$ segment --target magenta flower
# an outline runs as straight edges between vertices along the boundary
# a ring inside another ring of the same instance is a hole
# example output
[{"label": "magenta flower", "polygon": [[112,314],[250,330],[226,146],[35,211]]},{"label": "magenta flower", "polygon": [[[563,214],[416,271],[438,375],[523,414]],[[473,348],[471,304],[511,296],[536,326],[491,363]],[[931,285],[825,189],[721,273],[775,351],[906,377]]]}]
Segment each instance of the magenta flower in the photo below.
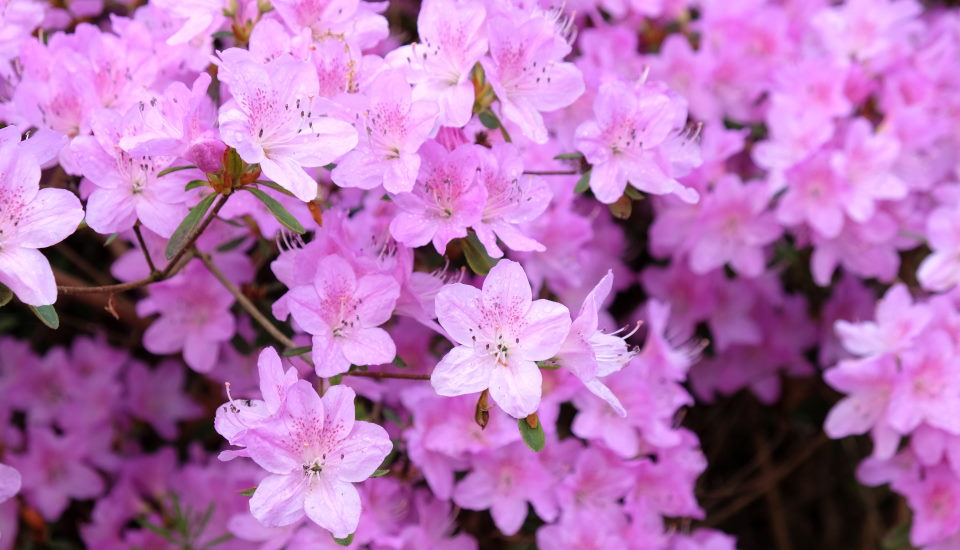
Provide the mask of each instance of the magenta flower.
[{"label": "magenta flower", "polygon": [[536,411],[540,401],[542,377],[536,362],[549,359],[557,353],[570,329],[571,321],[567,307],[548,300],[532,300],[530,285],[520,263],[502,259],[490,272],[484,281],[482,290],[460,283],[448,285],[439,292],[436,299],[438,320],[457,345],[441,359],[432,373],[431,383],[439,395],[454,396],[490,390],[490,395],[505,412],[517,418],[525,417]]},{"label": "magenta flower", "polygon": [[894,387],[890,397],[888,417],[890,425],[901,434],[911,434],[922,422],[960,436],[960,379],[956,375],[960,367],[953,339],[947,332],[937,330],[924,335],[923,344],[901,354],[900,373],[902,380]]},{"label": "magenta flower", "polygon": [[125,378],[126,384],[126,409],[131,415],[152,425],[158,434],[165,439],[172,440],[177,437],[177,422],[198,417],[204,411],[183,390],[186,371],[178,361],[165,361],[155,368],[151,369],[139,362],[135,362],[128,367]]},{"label": "magenta flower", "polygon": [[760,276],[764,269],[764,247],[779,238],[783,230],[767,209],[769,197],[760,183],[742,183],[736,175],[727,175],[720,179],[712,191],[704,197],[696,222],[697,230],[692,238],[697,240],[690,253],[690,268],[696,273],[706,273],[729,263],[739,274],[749,277]]},{"label": "magenta flower", "polygon": [[9,455],[8,459],[11,466],[19,470],[25,490],[24,494],[28,502],[37,509],[46,520],[55,522],[68,506],[70,499],[89,499],[99,496],[104,490],[103,479],[84,461],[89,452],[88,439],[84,433],[74,432],[62,436],[55,433],[52,428],[30,427],[27,432],[29,443],[27,453],[22,455]]},{"label": "magenta flower", "polygon": [[[940,464],[924,470],[924,476],[911,476],[897,483],[897,490],[904,494],[913,512],[913,520],[910,529],[910,540],[914,545],[941,550],[947,550],[952,546],[946,538],[955,533],[960,522],[960,480],[954,470],[947,464]],[[941,541],[945,543],[942,547],[926,545]]]},{"label": "magenta flower", "polygon": [[561,61],[572,49],[564,34],[566,29],[551,16],[538,10],[527,14],[519,11],[491,17],[488,24],[490,55],[482,61],[487,78],[500,102],[504,118],[518,126],[526,137],[537,143],[547,143],[548,135],[541,113],[554,111],[570,105],[583,94],[585,88],[582,75],[575,64]]},{"label": "magenta flower", "polygon": [[532,504],[538,515],[546,521],[552,521],[557,517],[558,511],[556,500],[551,489],[554,482],[550,473],[540,462],[538,456],[521,442],[515,442],[494,452],[489,451],[476,455],[472,461],[473,470],[457,485],[452,498],[457,505],[467,509],[476,510],[490,509],[495,525],[505,535],[515,534],[521,527],[527,515],[527,503]]},{"label": "magenta flower", "polygon": [[187,213],[183,189],[186,183],[200,174],[194,171],[192,177],[183,175],[192,173],[180,171],[159,178],[158,173],[172,164],[176,156],[137,157],[121,149],[120,144],[124,136],[138,133],[142,127],[142,121],[138,121],[139,109],[134,107],[123,116],[113,111],[104,110],[92,117],[93,136],[80,136],[71,143],[71,149],[81,173],[95,186],[87,201],[87,222],[91,228],[104,235],[129,230],[139,220],[152,231],[163,237],[170,237]]},{"label": "magenta flower", "polygon": [[361,137],[359,145],[340,160],[331,175],[334,182],[341,187],[357,187],[363,189],[371,189],[382,184],[387,191],[393,193],[408,192],[413,188],[419,171],[421,159],[417,152],[434,128],[437,112],[436,106],[432,102],[424,100],[412,101],[410,88],[399,71],[386,71],[377,76],[365,90],[365,98],[351,95],[347,99],[358,98],[362,104],[354,106],[356,117],[354,125]]},{"label": "magenta flower", "polygon": [[318,376],[330,377],[347,371],[351,365],[375,365],[390,362],[396,356],[396,347],[389,334],[379,326],[389,320],[396,304],[400,289],[395,279],[387,275],[371,274],[358,277],[351,265],[339,255],[330,255],[321,260],[312,284],[296,287],[288,295],[291,315],[298,325],[313,336],[312,355]]},{"label": "magenta flower", "polygon": [[949,289],[960,282],[960,218],[957,207],[942,207],[933,211],[926,220],[926,236],[933,253],[923,260],[917,272],[917,277],[924,288],[934,291],[941,291]]},{"label": "magenta flower", "polygon": [[481,220],[473,225],[477,235],[490,257],[501,258],[504,252],[497,246],[497,238],[512,250],[541,252],[546,250],[543,244],[526,235],[518,226],[536,219],[549,205],[552,195],[549,185],[543,178],[523,174],[523,163],[517,148],[507,143],[496,143],[491,150],[477,149],[480,159],[479,177],[486,190],[487,197]]},{"label": "magenta flower", "polygon": [[309,382],[299,381],[288,389],[285,400],[277,415],[247,432],[241,439],[253,460],[270,473],[259,485],[250,502],[251,513],[263,524],[269,526],[291,525],[305,516],[340,539],[354,532],[361,516],[360,497],[353,483],[361,482],[373,474],[392,449],[392,444],[385,430],[376,424],[355,420],[355,394],[352,389],[342,386],[331,387],[321,399]]},{"label": "magenta flower", "polygon": [[915,304],[906,285],[900,283],[890,288],[877,304],[876,311],[876,320],[857,323],[840,320],[836,322],[835,329],[847,350],[859,356],[867,356],[898,352],[909,348],[924,331],[934,317],[934,311],[928,305],[920,303]]},{"label": "magenta flower", "polygon": [[613,273],[609,271],[588,294],[582,304],[578,315],[573,321],[569,333],[557,355],[559,364],[574,373],[593,394],[605,401],[622,417],[626,416],[626,412],[619,400],[600,379],[621,369],[636,353],[628,348],[624,337],[616,334],[608,334],[599,330],[600,313],[604,302],[612,289]]},{"label": "magenta flower", "polygon": [[479,154],[475,145],[463,145],[450,152],[433,140],[424,144],[419,153],[423,162],[418,180],[411,193],[396,194],[392,199],[400,210],[390,223],[390,232],[396,240],[410,247],[419,247],[431,242],[440,254],[444,254],[447,244],[453,239],[467,236],[467,228],[480,222],[487,195],[486,189],[477,181]]},{"label": "magenta flower", "polygon": [[38,249],[52,246],[72,234],[83,218],[83,211],[79,201],[71,192],[61,189],[39,188],[40,174],[39,162],[45,162],[48,158],[36,159],[29,140],[23,144],[19,141],[20,131],[13,125],[0,130],[0,282],[12,290],[23,303],[35,306],[53,304],[57,297],[57,289],[50,263]]},{"label": "magenta flower", "polygon": [[488,49],[485,30],[486,12],[482,3],[472,0],[439,0],[423,3],[418,16],[417,26],[420,42],[396,51],[407,59],[409,66],[409,78],[414,83],[413,97],[418,100],[429,100],[436,103],[439,108],[439,121],[442,126],[463,127],[470,121],[475,98],[474,86],[470,79],[471,70]]},{"label": "magenta flower", "polygon": [[695,145],[689,142],[683,131],[686,123],[687,111],[685,100],[667,92],[661,85],[643,84],[633,88],[620,81],[608,81],[601,86],[593,105],[595,119],[583,123],[576,129],[575,146],[593,166],[589,184],[597,199],[605,203],[613,203],[621,197],[628,183],[638,190],[653,194],[674,194],[687,203],[695,203],[699,199],[696,190],[684,186],[675,179],[690,172],[700,161]]},{"label": "magenta flower", "polygon": [[265,175],[304,201],[315,199],[317,192],[317,183],[303,168],[327,165],[358,145],[357,133],[348,123],[326,116],[318,94],[319,85],[316,71],[310,63],[284,55],[263,64],[257,62],[247,50],[232,48],[219,53],[219,79],[228,85],[233,98],[221,107],[219,120],[222,140],[236,149],[243,160],[249,163],[258,163]]},{"label": "magenta flower", "polygon": [[160,314],[143,335],[143,346],[152,353],[159,354],[175,353],[182,350],[185,362],[197,372],[206,372],[213,368],[219,355],[219,346],[232,338],[235,332],[235,319],[229,310],[235,299],[198,260],[194,260],[175,277],[150,286],[150,296],[136,304],[138,314],[144,316],[156,313]]},{"label": "magenta flower", "polygon": [[225,23],[224,11],[228,9],[231,3],[227,0],[154,0],[151,4],[177,18],[183,19],[181,27],[165,41],[170,45],[177,45],[192,41],[198,37],[211,33]]},{"label": "magenta flower", "polygon": [[0,463],[0,503],[1,503],[11,498],[18,493],[21,487],[21,477],[19,472],[13,467]]}]

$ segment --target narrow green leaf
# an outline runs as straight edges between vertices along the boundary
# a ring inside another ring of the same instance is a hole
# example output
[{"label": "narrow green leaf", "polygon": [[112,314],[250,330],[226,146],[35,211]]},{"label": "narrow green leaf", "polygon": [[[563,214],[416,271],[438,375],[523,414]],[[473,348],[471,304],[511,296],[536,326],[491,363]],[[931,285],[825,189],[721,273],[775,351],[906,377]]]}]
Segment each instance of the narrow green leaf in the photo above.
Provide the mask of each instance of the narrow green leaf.
[{"label": "narrow green leaf", "polygon": [[0,308],[6,305],[13,299],[13,292],[9,288],[4,285],[0,284]]},{"label": "narrow green leaf", "polygon": [[218,31],[210,35],[215,39],[232,38],[234,35],[232,31]]},{"label": "narrow green leaf", "polygon": [[156,525],[152,523],[145,518],[139,517],[137,520],[138,524],[154,533],[155,534],[172,543],[177,543],[168,529]]},{"label": "narrow green leaf", "polygon": [[545,444],[545,435],[542,427],[542,423],[537,422],[537,428],[531,428],[526,419],[518,419],[518,426],[523,439],[526,445],[532,450],[538,452],[544,448]]},{"label": "narrow green leaf", "polygon": [[271,197],[261,190],[250,187],[241,188],[251,193],[261,201],[281,224],[292,231],[299,234],[305,233],[304,229],[297,219],[290,214],[277,200]]},{"label": "narrow green leaf", "polygon": [[213,547],[233,539],[235,536],[229,533],[226,533],[215,538],[204,544],[201,548],[201,550],[205,550]]},{"label": "narrow green leaf", "polygon": [[252,496],[256,490],[257,488],[256,486],[251,488],[240,491],[241,496]]},{"label": "narrow green leaf", "polygon": [[584,192],[588,189],[590,184],[591,170],[587,170],[576,183],[574,191],[579,194]]},{"label": "narrow green leaf", "polygon": [[333,386],[338,385],[342,383],[342,375],[335,375],[337,376],[330,377],[328,380],[330,385]]},{"label": "narrow green leaf", "polygon": [[562,153],[564,154],[559,154],[552,158],[556,160],[572,160],[584,158],[582,153]]},{"label": "narrow green leaf", "polygon": [[409,365],[398,355],[396,355],[392,362],[393,365],[398,367],[399,368],[405,368]]},{"label": "narrow green leaf", "polygon": [[346,537],[341,539],[339,538],[333,537],[333,540],[338,544],[342,546],[348,546],[352,543],[354,538],[354,534],[352,533]]},{"label": "narrow green leaf", "polygon": [[157,177],[162,177],[168,174],[179,171],[198,168],[194,165],[186,165],[182,166],[171,167],[161,171],[157,175]]},{"label": "narrow green leaf", "polygon": [[336,168],[337,165],[335,163],[332,163],[325,165],[323,168],[329,171],[331,171]]},{"label": "narrow green leaf", "polygon": [[556,370],[560,368],[559,364],[549,361],[537,361],[536,363],[539,368],[545,370]]},{"label": "narrow green leaf", "polygon": [[389,474],[390,470],[388,469],[377,469],[370,477],[372,478],[381,477],[386,475]]},{"label": "narrow green leaf", "polygon": [[193,180],[188,182],[185,187],[185,191],[189,191],[193,189],[199,188],[207,185],[209,183],[205,180]]},{"label": "narrow green leaf", "polygon": [[266,180],[256,180],[256,184],[265,186],[279,192],[291,197],[296,197],[293,193],[274,182]]},{"label": "narrow green leaf", "polygon": [[475,234],[471,231],[466,239],[462,239],[464,255],[469,266],[473,272],[479,275],[486,275],[490,270],[498,261],[488,255],[484,247]]},{"label": "narrow green leaf", "polygon": [[59,329],[59,318],[56,311],[52,305],[45,305],[43,306],[30,306],[31,311],[48,327],[54,330]]},{"label": "narrow green leaf", "polygon": [[478,113],[478,117],[483,126],[491,130],[494,130],[500,127],[500,122],[497,116],[493,112],[486,110]]},{"label": "narrow green leaf", "polygon": [[168,243],[165,250],[165,256],[167,260],[171,260],[175,256],[185,243],[188,236],[200,225],[201,221],[206,213],[210,208],[217,196],[215,193],[211,194],[203,198],[197,205],[193,207],[175,230]]},{"label": "narrow green leaf", "polygon": [[211,502],[207,508],[202,518],[197,524],[193,530],[193,538],[196,539],[203,533],[207,526],[211,518],[215,508],[216,504],[215,502]]},{"label": "narrow green leaf", "polygon": [[281,354],[285,357],[291,357],[298,356],[303,354],[308,353],[312,350],[312,346],[303,346],[292,348],[286,350]]},{"label": "narrow green leaf", "polygon": [[228,252],[237,248],[247,240],[247,236],[243,235],[226,242],[220,245],[216,249],[217,251],[222,253],[224,252]]},{"label": "narrow green leaf", "polygon": [[108,237],[105,241],[103,245],[105,247],[111,244],[119,235],[118,231],[117,233],[113,233],[110,235]]}]

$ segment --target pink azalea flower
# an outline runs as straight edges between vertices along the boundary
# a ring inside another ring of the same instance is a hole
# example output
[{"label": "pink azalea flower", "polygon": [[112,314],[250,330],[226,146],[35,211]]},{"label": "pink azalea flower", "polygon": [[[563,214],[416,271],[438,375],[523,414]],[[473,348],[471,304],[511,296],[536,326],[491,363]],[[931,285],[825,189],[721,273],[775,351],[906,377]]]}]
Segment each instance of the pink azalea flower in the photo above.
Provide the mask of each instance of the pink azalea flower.
[{"label": "pink azalea flower", "polygon": [[25,499],[48,521],[56,521],[67,507],[71,499],[88,499],[98,497],[104,490],[103,479],[84,461],[89,450],[86,436],[78,431],[59,436],[51,428],[32,427],[27,430],[29,444],[26,454],[7,456],[10,465],[19,471],[23,482]]},{"label": "pink azalea flower", "polygon": [[399,55],[406,59],[409,69],[408,77],[414,85],[413,97],[418,100],[428,100],[436,103],[439,108],[439,123],[444,126],[463,127],[470,121],[475,97],[474,87],[470,77],[472,69],[488,49],[485,29],[486,11],[482,3],[472,0],[435,0],[423,3],[417,19],[417,28],[420,42],[396,51],[395,55]]},{"label": "pink azalea flower", "polygon": [[577,452],[572,472],[560,478],[555,491],[564,522],[572,520],[591,523],[600,531],[616,531],[626,526],[627,520],[622,508],[621,501],[627,494],[634,482],[632,473],[625,466],[625,462],[614,454],[601,448],[588,447]]},{"label": "pink azalea flower", "polygon": [[160,314],[143,335],[143,346],[153,354],[169,354],[182,350],[185,362],[197,372],[206,372],[212,369],[218,358],[220,345],[230,340],[235,332],[235,319],[229,310],[235,299],[198,260],[193,260],[180,274],[168,280],[151,285],[149,296],[137,304],[137,314],[144,316],[156,313]]},{"label": "pink azalea flower", "polygon": [[897,483],[897,489],[905,495],[908,503],[913,512],[913,519],[910,530],[910,541],[917,546],[923,546],[940,541],[955,533],[960,522],[960,479],[947,465],[942,464],[935,467],[926,469],[922,477],[909,478]]},{"label": "pink azalea flower", "polygon": [[813,17],[812,25],[826,46],[832,50],[838,57],[851,55],[858,60],[866,60],[878,56],[891,47],[907,30],[916,29],[918,23],[915,19],[921,11],[921,6],[912,0],[850,0],[844,4],[822,9]]},{"label": "pink azalea flower", "polygon": [[824,425],[825,432],[832,438],[838,438],[866,433],[879,425],[885,425],[884,420],[891,395],[897,383],[896,365],[890,356],[884,356],[875,358],[843,361],[824,373],[824,378],[831,387],[848,394],[830,410]]},{"label": "pink azalea flower", "polygon": [[894,166],[900,154],[900,142],[888,132],[875,133],[869,122],[862,118],[857,118],[852,121],[847,129],[842,150],[833,152],[829,161],[833,171],[846,183],[846,191],[843,205],[850,218],[861,223],[870,219],[876,211],[875,202],[882,200],[896,200],[904,198],[908,192],[907,184],[894,173]]},{"label": "pink azalea flower", "polygon": [[148,228],[162,237],[170,237],[187,213],[183,189],[187,182],[198,177],[197,172],[181,171],[160,177],[159,172],[172,164],[176,157],[170,156],[138,157],[125,152],[120,146],[123,137],[139,132],[138,108],[134,107],[124,115],[104,109],[91,118],[94,135],[77,137],[71,144],[71,150],[82,174],[95,186],[87,201],[87,222],[92,229],[104,235],[129,230],[139,220]]},{"label": "pink azalea flower", "polygon": [[479,154],[475,145],[464,145],[451,152],[435,142],[431,141],[424,144],[420,151],[422,162],[419,179],[411,192],[394,195],[393,200],[399,211],[390,224],[390,233],[398,241],[410,247],[419,247],[431,242],[440,254],[444,254],[447,244],[453,239],[467,236],[467,228],[478,223],[481,219],[488,191],[478,181]]},{"label": "pink azalea flower", "polygon": [[482,60],[487,79],[493,88],[500,103],[503,117],[518,126],[526,137],[537,143],[547,143],[548,135],[541,113],[557,110],[572,104],[585,90],[582,74],[575,65],[561,60],[572,50],[564,34],[566,27],[558,23],[552,15],[536,10],[529,14],[518,11],[489,18],[487,26],[490,51],[489,57]]},{"label": "pink azalea flower", "polygon": [[452,534],[456,528],[455,515],[451,513],[451,505],[448,501],[435,498],[427,492],[421,491],[416,494],[414,503],[418,513],[419,524],[405,526],[398,537],[402,542],[398,550],[416,550],[428,548],[439,550],[477,550],[477,542],[473,537],[465,533]]},{"label": "pink azalea flower", "polygon": [[739,274],[749,277],[759,276],[765,268],[764,247],[779,238],[783,230],[768,210],[769,197],[759,183],[743,184],[736,175],[726,175],[719,180],[712,191],[704,197],[696,222],[697,230],[694,237],[697,241],[690,253],[690,267],[696,273],[705,273],[729,263]]},{"label": "pink azalea flower", "polygon": [[219,80],[227,84],[233,97],[221,107],[219,117],[221,136],[225,143],[235,148],[244,161],[259,164],[265,175],[304,201],[315,199],[317,192],[317,183],[303,168],[327,165],[357,145],[357,133],[348,123],[326,116],[318,94],[319,85],[316,70],[307,62],[294,59],[287,54],[263,64],[258,63],[247,50],[232,48],[219,53]]},{"label": "pink azalea flower", "polygon": [[[223,12],[232,6],[229,0],[156,0],[152,3],[158,8],[176,17],[184,20],[181,27],[167,39],[167,44],[174,45],[190,42],[202,35],[212,32],[223,25],[226,20]],[[238,3],[233,1],[233,6],[237,7]]]},{"label": "pink azalea flower", "polygon": [[0,463],[0,503],[1,503],[11,498],[18,493],[21,487],[21,477],[19,472],[14,468],[5,464]]},{"label": "pink azalea flower", "polygon": [[388,36],[388,24],[386,18],[379,14],[387,7],[382,4],[357,0],[320,1],[316,0],[273,0],[271,4],[289,28],[295,32],[299,32],[304,29],[308,29],[313,37],[322,37],[328,34],[348,36],[358,49],[364,50],[372,48]]},{"label": "pink azalea flower", "polygon": [[859,356],[868,356],[899,352],[909,348],[923,332],[934,317],[934,311],[925,304],[919,303],[915,304],[906,285],[900,283],[890,288],[881,300],[876,305],[876,320],[857,323],[840,320],[836,322],[835,329],[847,350]]},{"label": "pink azalea flower", "polygon": [[575,136],[575,146],[593,166],[589,184],[597,199],[605,203],[613,203],[621,197],[628,183],[638,190],[654,194],[674,194],[687,203],[696,203],[699,195],[694,189],[685,187],[674,178],[688,174],[700,161],[694,144],[688,144],[683,132],[686,122],[687,110],[685,101],[669,92],[661,85],[641,84],[634,88],[615,80],[602,84],[593,105],[595,120],[589,120],[578,127]]},{"label": "pink azalea flower", "polygon": [[558,513],[556,501],[550,489],[554,483],[552,476],[541,464],[537,454],[529,449],[521,442],[516,442],[495,452],[489,452],[473,456],[471,472],[457,484],[452,500],[459,506],[473,510],[489,510],[497,527],[504,535],[512,535],[518,532],[527,515],[527,503],[532,504],[538,516],[545,521],[553,521]]},{"label": "pink azalea flower", "polygon": [[127,411],[133,416],[152,425],[158,434],[165,439],[172,440],[177,437],[177,422],[198,417],[203,412],[199,405],[190,399],[183,391],[185,372],[180,363],[173,361],[165,361],[156,368],[151,369],[136,361],[128,367],[125,378],[126,386],[125,402]]},{"label": "pink azalea flower", "polygon": [[435,104],[425,100],[412,101],[410,88],[399,71],[391,70],[380,73],[364,90],[364,96],[359,97],[360,104],[353,106],[356,118],[353,124],[361,138],[358,146],[343,157],[337,164],[331,175],[334,182],[341,187],[357,187],[363,189],[371,189],[382,184],[389,193],[409,192],[414,186],[420,167],[421,158],[416,152],[434,129],[437,111]]},{"label": "pink azalea flower", "polygon": [[78,199],[67,190],[50,188],[39,189],[40,162],[45,162],[49,157],[37,159],[31,150],[30,139],[21,146],[18,127],[10,126],[0,130],[0,282],[12,290],[20,300],[29,305],[40,306],[54,303],[58,295],[51,265],[38,249],[52,246],[72,234],[83,218],[83,211]]},{"label": "pink azalea flower", "polygon": [[312,354],[318,376],[330,377],[347,371],[351,365],[376,365],[392,361],[396,354],[396,347],[389,334],[379,327],[390,318],[399,295],[399,286],[395,279],[387,275],[373,274],[358,276],[353,267],[339,255],[330,255],[321,260],[313,284],[293,288],[289,294],[289,305],[292,317],[302,329],[314,336]]},{"label": "pink azalea flower", "polygon": [[573,321],[568,335],[557,355],[559,364],[574,373],[593,394],[607,402],[621,417],[626,416],[626,412],[619,400],[600,379],[621,369],[636,354],[628,348],[623,336],[605,333],[599,330],[599,316],[602,311],[603,304],[612,289],[613,275],[609,270],[583,301],[578,315]]},{"label": "pink azalea flower", "polygon": [[504,252],[497,246],[497,238],[512,250],[541,252],[547,249],[542,244],[525,234],[517,226],[536,219],[549,205],[552,195],[548,183],[541,178],[523,174],[523,163],[517,148],[507,143],[496,143],[491,150],[477,149],[480,160],[479,179],[486,189],[487,196],[481,220],[473,225],[477,235],[490,257],[501,258]]},{"label": "pink azalea flower", "polygon": [[933,253],[923,260],[917,272],[917,276],[922,286],[930,291],[941,291],[949,289],[960,282],[960,216],[957,216],[957,207],[942,207],[934,210],[926,220],[926,236]]},{"label": "pink azalea flower", "polygon": [[907,435],[924,422],[934,427],[943,429],[960,436],[960,380],[955,376],[960,367],[952,337],[944,331],[931,331],[924,336],[922,345],[901,354],[900,383],[896,384],[890,396],[888,417],[890,425],[901,434]]},{"label": "pink azalea flower", "polygon": [[288,389],[285,401],[276,416],[246,433],[241,439],[253,460],[270,473],[259,485],[250,502],[251,513],[266,526],[281,526],[293,524],[305,516],[340,539],[356,531],[361,511],[359,494],[353,484],[363,481],[373,474],[392,449],[392,444],[385,430],[376,424],[355,420],[354,391],[344,386],[332,386],[321,399],[309,382],[299,381]]},{"label": "pink azalea flower", "polygon": [[482,290],[459,283],[449,285],[439,292],[436,299],[438,320],[457,345],[440,360],[430,377],[433,387],[440,395],[453,396],[474,393],[489,389],[491,396],[504,411],[517,418],[523,418],[535,412],[540,402],[542,377],[536,362],[549,359],[557,353],[570,329],[571,321],[566,306],[547,300],[532,300],[530,285],[520,263],[502,259],[490,272],[484,281]]}]

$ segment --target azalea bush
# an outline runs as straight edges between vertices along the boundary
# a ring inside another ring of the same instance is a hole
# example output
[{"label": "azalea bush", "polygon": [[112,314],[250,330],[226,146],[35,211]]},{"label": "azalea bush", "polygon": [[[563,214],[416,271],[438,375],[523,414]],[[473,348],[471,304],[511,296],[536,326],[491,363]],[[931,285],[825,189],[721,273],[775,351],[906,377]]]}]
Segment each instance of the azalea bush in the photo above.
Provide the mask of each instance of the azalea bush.
[{"label": "azalea bush", "polygon": [[0,545],[1,549],[533,549],[705,550],[819,548],[960,549],[960,131],[960,12],[948,2],[905,0],[443,0],[373,2],[352,0],[0,0]]}]

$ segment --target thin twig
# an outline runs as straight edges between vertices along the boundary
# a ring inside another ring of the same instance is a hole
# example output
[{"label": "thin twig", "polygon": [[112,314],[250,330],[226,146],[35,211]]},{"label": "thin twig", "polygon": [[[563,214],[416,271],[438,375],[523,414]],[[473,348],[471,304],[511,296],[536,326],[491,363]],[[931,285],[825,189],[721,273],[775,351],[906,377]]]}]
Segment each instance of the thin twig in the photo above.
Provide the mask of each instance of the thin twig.
[{"label": "thin twig", "polygon": [[153,271],[150,276],[136,281],[109,285],[91,286],[58,286],[58,293],[65,295],[112,293],[123,292],[143,287],[152,283],[162,281],[176,275],[188,262],[189,258],[188,253],[192,254],[192,248],[198,238],[212,222],[229,197],[223,194],[202,223],[197,227],[162,271]]},{"label": "thin twig", "polygon": [[558,170],[538,171],[534,171],[524,171],[523,174],[530,175],[540,175],[544,176],[555,175],[576,175],[580,173],[573,170]]},{"label": "thin twig", "polygon": [[355,371],[351,371],[349,372],[343,373],[343,376],[353,376],[380,379],[386,379],[390,378],[395,379],[420,380],[430,380],[431,374],[399,373],[375,372]]},{"label": "thin twig", "polygon": [[262,327],[275,339],[280,342],[287,348],[293,348],[297,347],[296,343],[280,331],[242,292],[213,262],[209,255],[203,253],[197,252],[197,256],[204,264],[207,268],[234,297],[243,309]]},{"label": "thin twig", "polygon": [[140,228],[139,223],[134,225],[133,229],[142,252],[152,275],[158,271],[154,263],[148,248],[143,238]]}]

